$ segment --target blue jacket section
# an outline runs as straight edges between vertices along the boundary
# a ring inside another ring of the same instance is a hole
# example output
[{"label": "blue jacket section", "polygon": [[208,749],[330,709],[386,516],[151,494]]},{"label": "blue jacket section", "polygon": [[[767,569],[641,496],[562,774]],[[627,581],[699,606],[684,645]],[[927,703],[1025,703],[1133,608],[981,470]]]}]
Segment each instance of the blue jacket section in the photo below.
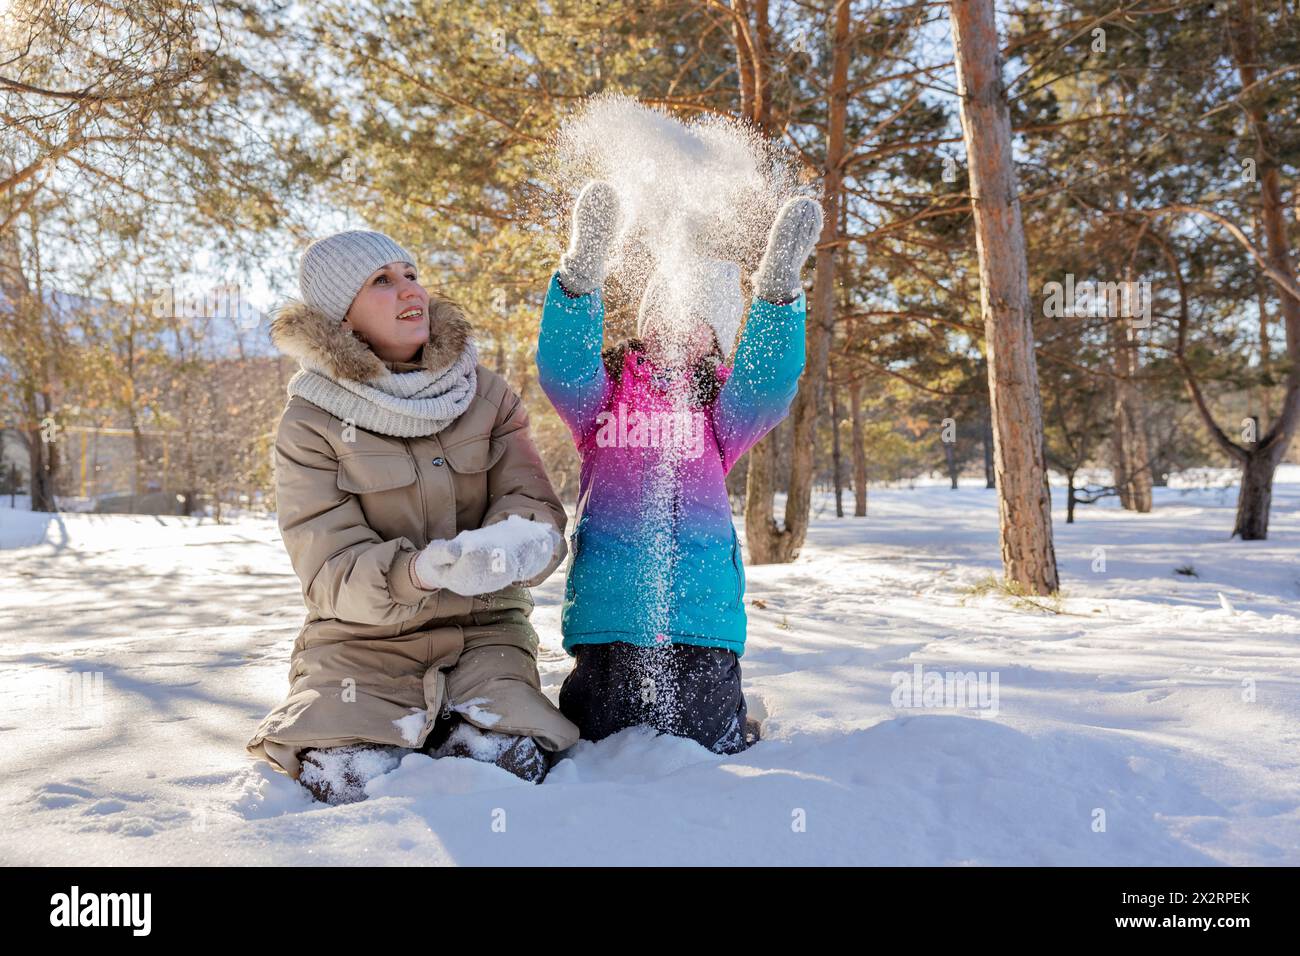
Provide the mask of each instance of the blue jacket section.
[{"label": "blue jacket section", "polygon": [[570,298],[559,284],[553,275],[544,306],[537,355],[540,385],[570,429],[582,459],[577,522],[574,527],[562,620],[565,649],[581,644],[620,641],[641,645],[671,642],[726,648],[743,655],[745,641],[744,572],[724,479],[733,464],[787,414],[804,366],[805,298],[783,306],[756,299],[751,307],[734,362],[712,407],[701,410],[704,452],[697,457],[674,458],[668,469],[660,449],[609,442],[612,416],[657,406],[646,363],[628,360],[620,381],[610,380],[601,357],[604,308],[600,292]]}]

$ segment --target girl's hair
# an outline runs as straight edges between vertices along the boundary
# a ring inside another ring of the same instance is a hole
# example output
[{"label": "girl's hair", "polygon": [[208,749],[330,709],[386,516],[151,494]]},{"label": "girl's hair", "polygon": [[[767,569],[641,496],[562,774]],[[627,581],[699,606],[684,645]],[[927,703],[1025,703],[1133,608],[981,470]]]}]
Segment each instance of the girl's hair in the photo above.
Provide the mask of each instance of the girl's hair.
[{"label": "girl's hair", "polygon": [[[692,406],[706,408],[712,405],[717,398],[721,388],[718,371],[724,359],[715,337],[710,353],[693,363],[690,372],[691,391],[688,399]],[[616,382],[621,378],[625,360],[628,352],[647,353],[643,339],[633,337],[620,344],[603,350],[602,356],[608,376]]]}]

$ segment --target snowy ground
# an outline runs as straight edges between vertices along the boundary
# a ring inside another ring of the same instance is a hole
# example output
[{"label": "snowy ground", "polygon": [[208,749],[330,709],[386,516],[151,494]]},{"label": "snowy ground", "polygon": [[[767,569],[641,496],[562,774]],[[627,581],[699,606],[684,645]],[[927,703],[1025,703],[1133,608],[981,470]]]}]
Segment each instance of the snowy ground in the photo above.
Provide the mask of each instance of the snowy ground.
[{"label": "snowy ground", "polygon": [[[750,634],[743,667],[752,710],[766,717],[766,740],[740,756],[722,759],[689,742],[629,730],[596,746],[582,742],[538,787],[471,760],[413,755],[371,786],[371,800],[338,808],[313,803],[301,787],[245,756],[243,741],[286,690],[287,657],[300,617],[298,589],[272,522],[253,518],[222,526],[187,519],[81,515],[52,517],[0,509],[0,855],[10,864],[686,863],[1300,865],[1300,467],[1279,474],[1268,542],[1229,541],[1235,489],[1158,489],[1155,512],[1137,517],[1106,503],[1084,509],[1072,527],[1056,509],[1056,544],[1066,595],[1058,613],[1016,607],[1006,595],[970,591],[998,567],[994,494],[977,487],[872,490],[870,519],[818,517],[803,556],[792,566],[748,568]],[[894,706],[917,666],[924,673],[973,672],[997,679],[997,695],[965,706]],[[554,696],[568,668],[558,632],[561,574],[536,591],[544,686]]]}]

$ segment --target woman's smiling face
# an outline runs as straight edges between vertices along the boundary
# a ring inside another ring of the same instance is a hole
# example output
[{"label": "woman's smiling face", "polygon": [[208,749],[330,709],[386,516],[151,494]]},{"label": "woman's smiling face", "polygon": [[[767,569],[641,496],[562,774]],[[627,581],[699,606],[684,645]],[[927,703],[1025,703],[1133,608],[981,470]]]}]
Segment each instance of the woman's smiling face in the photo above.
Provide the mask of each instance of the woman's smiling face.
[{"label": "woman's smiling face", "polygon": [[369,276],[350,306],[344,324],[358,334],[378,357],[385,362],[411,362],[429,338],[429,295],[417,280],[416,270],[410,262],[390,262]]}]

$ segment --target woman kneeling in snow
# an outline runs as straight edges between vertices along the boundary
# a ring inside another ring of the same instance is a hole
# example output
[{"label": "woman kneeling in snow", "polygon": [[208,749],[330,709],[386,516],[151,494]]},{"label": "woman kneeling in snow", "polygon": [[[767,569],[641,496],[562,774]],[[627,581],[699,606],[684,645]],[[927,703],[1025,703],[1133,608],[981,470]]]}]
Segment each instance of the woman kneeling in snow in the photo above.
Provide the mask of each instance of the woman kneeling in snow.
[{"label": "woman kneeling in snow", "polygon": [[722,364],[736,337],[744,304],[738,265],[712,260],[689,261],[678,276],[655,272],[640,303],[637,339],[602,354],[604,307],[600,291],[619,221],[619,200],[611,185],[596,180],[583,188],[574,207],[572,240],[546,295],[537,355],[540,384],[572,432],[582,460],[579,505],[562,617],[564,648],[577,659],[559,694],[560,709],[593,741],[638,724],[694,740],[719,753],[738,753],[757,737],[741,688],[739,659],[745,647],[744,576],[724,479],[737,460],[786,416],[804,365],[805,303],[799,276],[822,228],[822,209],[812,198],[791,199],[778,213],[753,282],[754,299],[732,369]]},{"label": "woman kneeling in snow", "polygon": [[279,526],[307,605],[307,618],[293,647],[289,697],[263,720],[246,747],[329,803],[362,800],[366,781],[395,767],[406,752],[467,756],[496,763],[526,779],[541,781],[554,754],[578,741],[578,729],[542,694],[536,664],[538,638],[528,619],[534,605],[527,588],[543,581],[565,557],[563,511],[534,448],[522,402],[499,375],[478,364],[470,327],[456,304],[426,291],[417,280],[413,257],[384,234],[352,230],[316,241],[302,253],[298,300],[279,310],[271,326],[277,348],[301,362],[276,434],[275,459]]}]

